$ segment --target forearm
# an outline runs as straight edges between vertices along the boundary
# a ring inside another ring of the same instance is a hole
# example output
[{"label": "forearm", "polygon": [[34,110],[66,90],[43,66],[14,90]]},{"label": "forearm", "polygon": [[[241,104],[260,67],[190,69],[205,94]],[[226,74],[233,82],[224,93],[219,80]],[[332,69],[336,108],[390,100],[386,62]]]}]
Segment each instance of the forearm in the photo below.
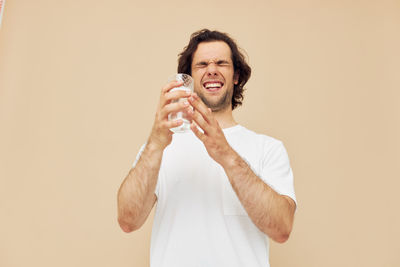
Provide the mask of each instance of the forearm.
[{"label": "forearm", "polygon": [[181,112],[189,107],[182,101],[175,101],[181,98],[187,98],[191,92],[180,90],[172,90],[172,89],[183,85],[183,81],[172,81],[162,88],[153,126],[146,146],[139,160],[134,168],[132,168],[127,176],[124,180],[118,192],[118,221],[122,229],[126,232],[130,232],[139,228],[144,223],[156,201],[155,191],[163,153],[164,149],[172,142],[172,133],[169,129],[182,125],[183,120],[168,120],[168,114],[172,113]]},{"label": "forearm", "polygon": [[293,222],[294,208],[293,204],[286,197],[279,194],[266,184],[252,171],[250,167],[234,150],[227,156],[223,166],[232,186],[243,206],[254,223],[257,227],[275,241],[279,242],[283,242],[287,240],[291,231]]},{"label": "forearm", "polygon": [[131,169],[120,187],[118,194],[118,220],[122,229],[126,232],[130,232],[139,228],[143,224],[151,210],[156,199],[154,194],[157,182],[162,156],[163,150],[152,145],[152,143],[148,143],[135,167]]}]

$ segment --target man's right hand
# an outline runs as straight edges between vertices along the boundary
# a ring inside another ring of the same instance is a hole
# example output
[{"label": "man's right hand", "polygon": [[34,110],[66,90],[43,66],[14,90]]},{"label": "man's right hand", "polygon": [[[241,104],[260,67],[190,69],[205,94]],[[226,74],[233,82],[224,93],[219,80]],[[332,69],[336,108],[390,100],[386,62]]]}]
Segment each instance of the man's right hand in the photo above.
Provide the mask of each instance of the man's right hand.
[{"label": "man's right hand", "polygon": [[172,142],[172,133],[169,129],[182,125],[183,121],[180,119],[172,121],[167,120],[169,114],[185,110],[190,108],[188,101],[173,102],[174,100],[178,100],[180,98],[186,98],[190,96],[191,92],[180,90],[178,90],[171,92],[172,89],[183,85],[183,82],[174,81],[169,83],[162,89],[153,127],[148,141],[148,145],[155,146],[155,148],[163,150],[167,146]]}]

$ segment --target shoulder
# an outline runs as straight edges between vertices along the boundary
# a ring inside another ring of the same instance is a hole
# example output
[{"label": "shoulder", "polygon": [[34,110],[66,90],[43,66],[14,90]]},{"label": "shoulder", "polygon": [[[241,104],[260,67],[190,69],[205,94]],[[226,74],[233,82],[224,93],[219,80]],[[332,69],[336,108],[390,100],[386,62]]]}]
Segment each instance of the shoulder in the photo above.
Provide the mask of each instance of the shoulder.
[{"label": "shoulder", "polygon": [[262,133],[258,133],[247,128],[243,126],[240,126],[240,128],[238,132],[239,138],[245,138],[250,141],[253,142],[261,148],[269,148],[283,146],[283,142],[280,140],[274,137]]},{"label": "shoulder", "polygon": [[253,162],[254,163],[268,159],[278,154],[282,154],[284,151],[283,143],[278,139],[273,137],[266,134],[257,133],[242,126],[240,126],[234,131],[236,132],[231,132],[227,135],[227,139],[233,149],[249,162]]}]

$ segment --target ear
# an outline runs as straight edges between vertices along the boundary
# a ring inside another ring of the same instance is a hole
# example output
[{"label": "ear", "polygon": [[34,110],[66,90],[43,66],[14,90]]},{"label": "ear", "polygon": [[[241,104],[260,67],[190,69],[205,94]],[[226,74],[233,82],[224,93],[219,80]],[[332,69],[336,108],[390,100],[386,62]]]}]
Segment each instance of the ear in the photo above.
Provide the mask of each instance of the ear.
[{"label": "ear", "polygon": [[233,78],[234,84],[237,85],[239,81],[239,72],[236,71]]}]

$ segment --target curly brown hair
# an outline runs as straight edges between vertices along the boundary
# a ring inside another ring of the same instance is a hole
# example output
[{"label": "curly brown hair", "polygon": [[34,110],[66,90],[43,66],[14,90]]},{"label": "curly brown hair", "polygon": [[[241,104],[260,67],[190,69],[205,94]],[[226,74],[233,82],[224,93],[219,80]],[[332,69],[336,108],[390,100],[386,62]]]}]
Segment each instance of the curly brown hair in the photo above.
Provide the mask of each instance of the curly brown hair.
[{"label": "curly brown hair", "polygon": [[230,47],[231,51],[231,58],[233,63],[234,71],[239,76],[238,83],[234,86],[232,98],[232,110],[241,105],[243,100],[244,85],[246,84],[249,79],[251,75],[251,67],[247,63],[243,54],[239,50],[239,48],[236,43],[228,34],[217,31],[211,31],[207,29],[203,29],[195,32],[191,35],[189,43],[179,55],[178,62],[178,73],[185,73],[191,75],[191,66],[194,54],[200,42],[223,41]]}]

